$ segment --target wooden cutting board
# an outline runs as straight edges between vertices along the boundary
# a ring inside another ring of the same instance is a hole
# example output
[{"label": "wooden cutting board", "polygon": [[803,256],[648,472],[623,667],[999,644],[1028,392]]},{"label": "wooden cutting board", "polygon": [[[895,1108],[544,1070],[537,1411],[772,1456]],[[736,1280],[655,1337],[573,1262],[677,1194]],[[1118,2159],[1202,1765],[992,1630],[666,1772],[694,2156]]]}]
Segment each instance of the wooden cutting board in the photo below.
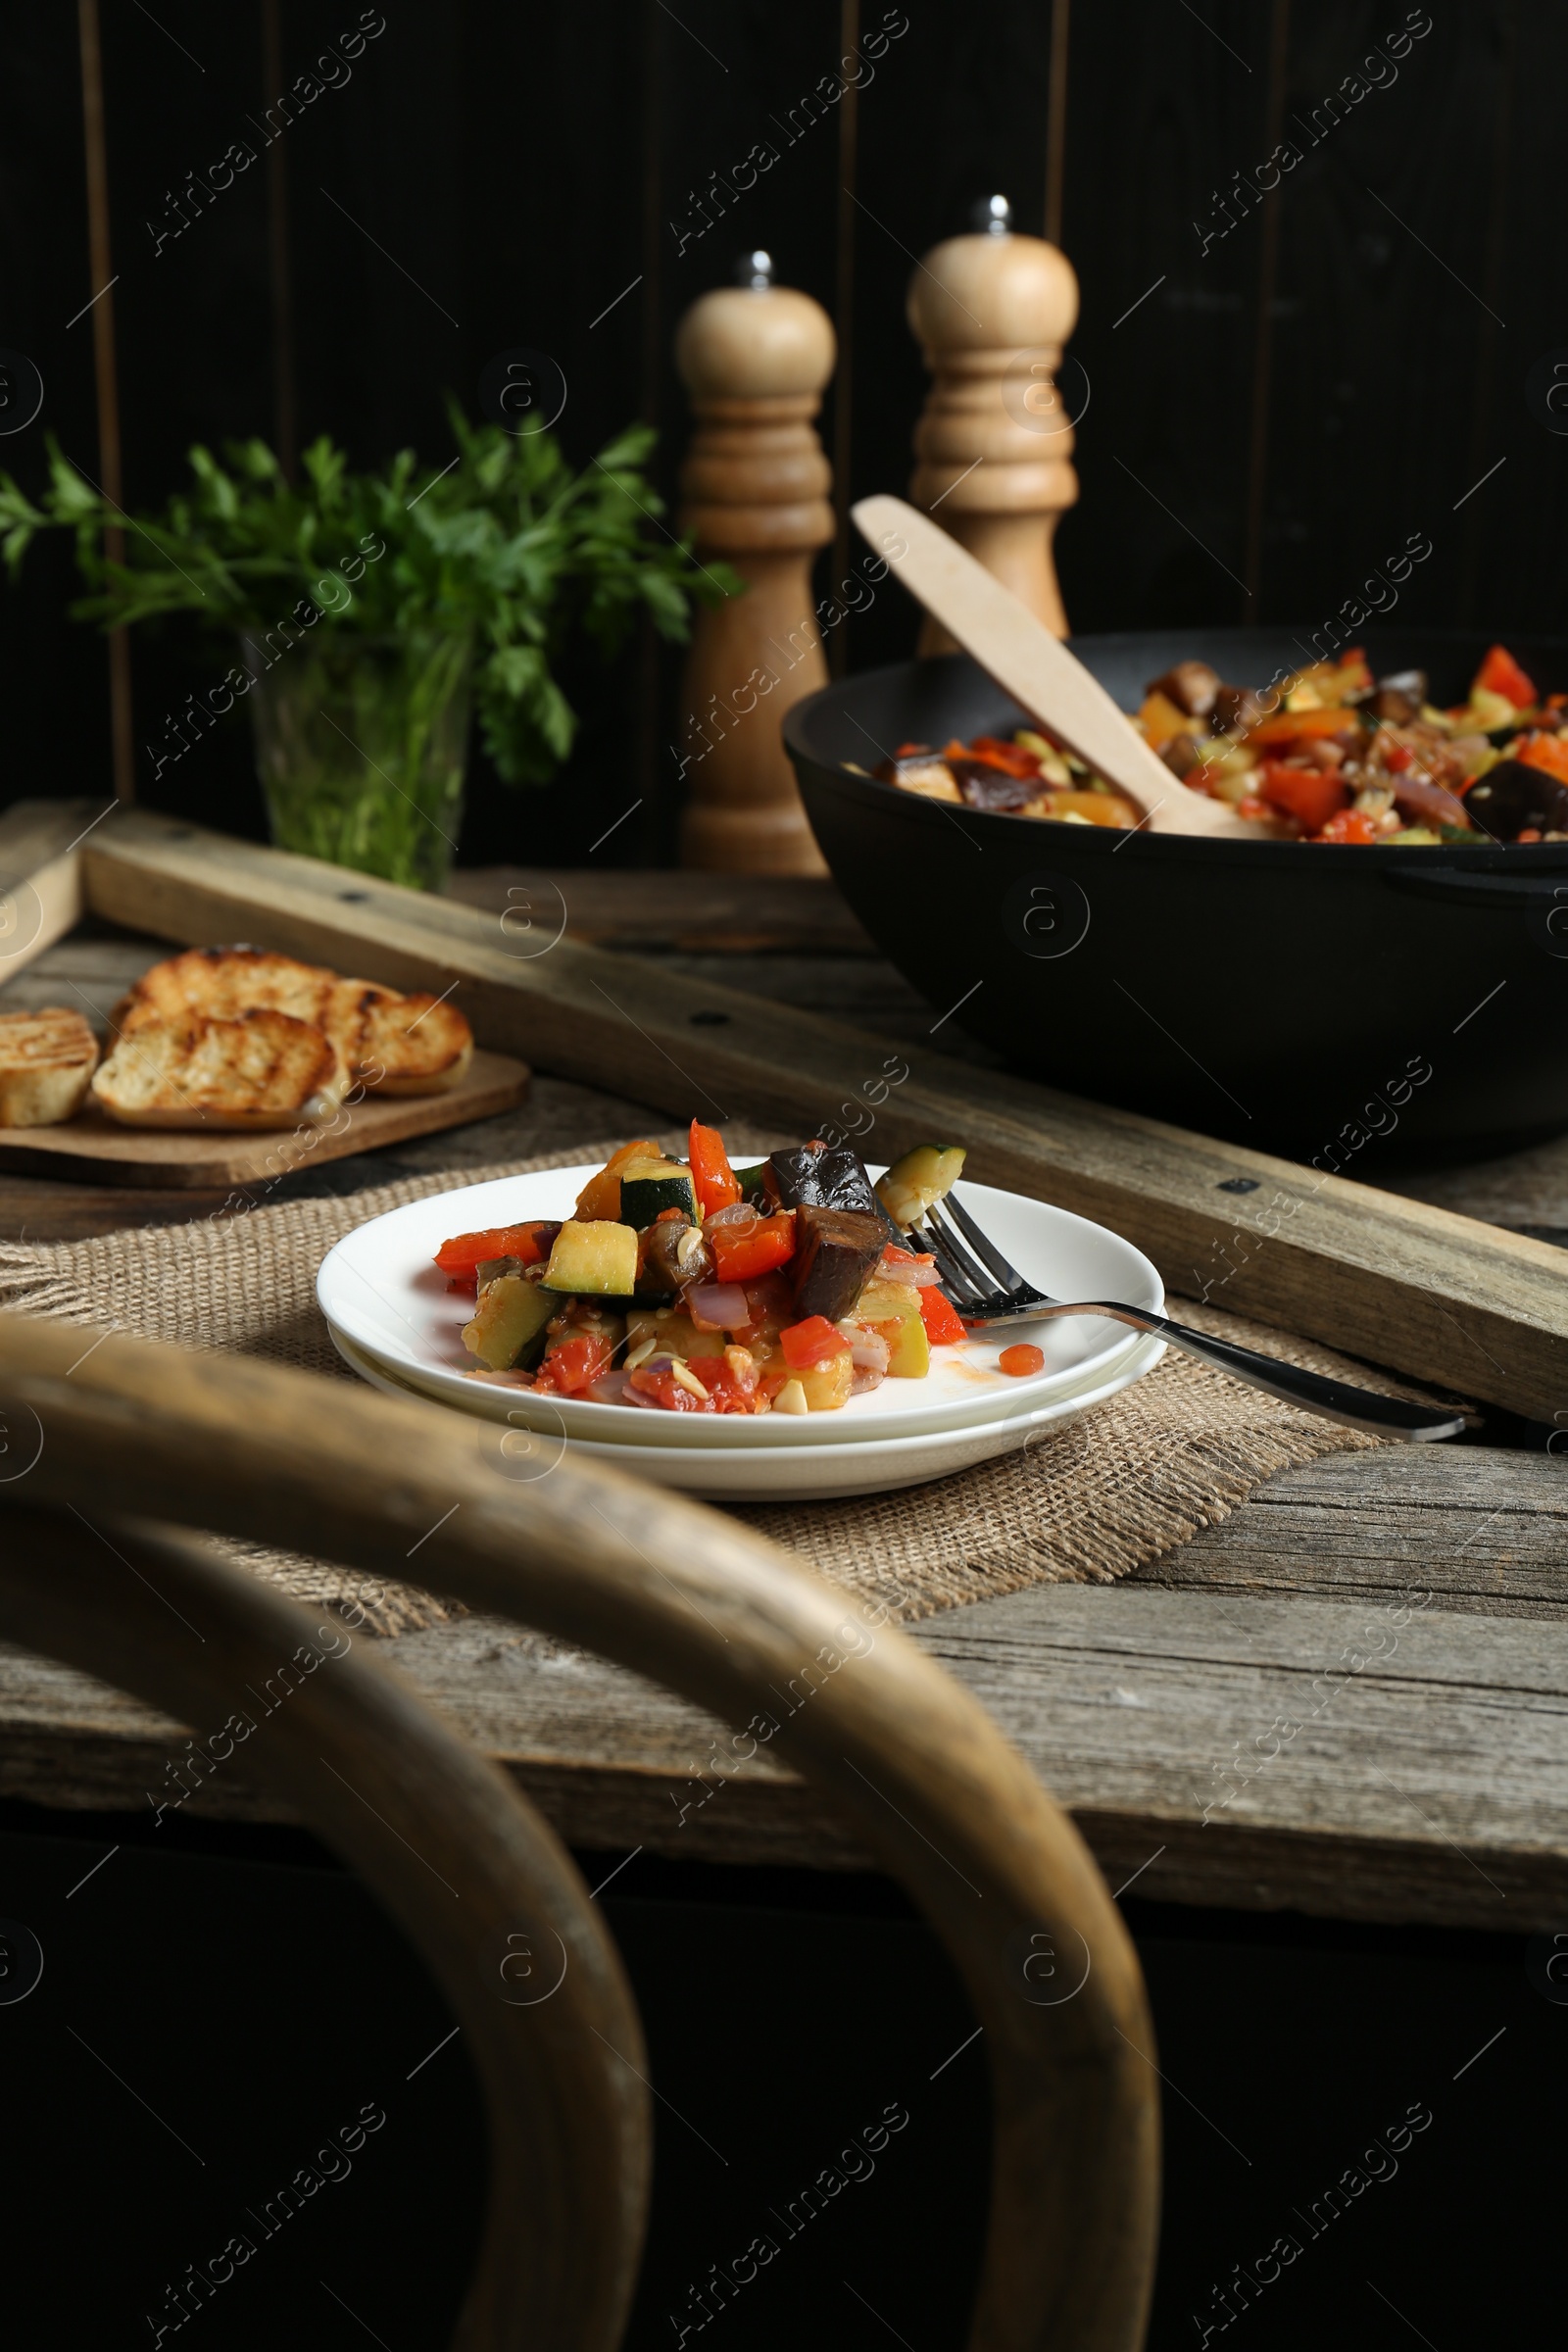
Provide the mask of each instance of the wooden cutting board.
[{"label": "wooden cutting board", "polygon": [[80,1179],[101,1184],[205,1191],[269,1182],[316,1164],[464,1124],[513,1108],[525,1099],[532,1079],[529,1066],[508,1055],[477,1050],[462,1084],[445,1093],[422,1097],[365,1097],[318,1130],[306,1124],[266,1132],[150,1130],[116,1125],[93,1105],[66,1125],[27,1129],[0,1129],[0,1166],[15,1173]]}]

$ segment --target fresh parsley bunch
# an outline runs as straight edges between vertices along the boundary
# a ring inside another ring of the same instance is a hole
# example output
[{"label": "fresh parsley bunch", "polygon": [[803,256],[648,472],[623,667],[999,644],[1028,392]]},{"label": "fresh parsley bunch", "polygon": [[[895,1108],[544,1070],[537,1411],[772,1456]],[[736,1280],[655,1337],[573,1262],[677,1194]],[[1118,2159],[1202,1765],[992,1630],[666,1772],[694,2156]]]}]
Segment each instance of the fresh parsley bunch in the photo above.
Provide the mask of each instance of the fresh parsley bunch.
[{"label": "fresh parsley bunch", "polygon": [[[315,604],[321,629],[387,643],[415,634],[466,635],[473,648],[475,701],[487,749],[507,781],[545,783],[570,752],[578,719],[553,676],[553,665],[579,631],[608,659],[643,612],[668,640],[686,637],[692,601],[715,602],[743,585],[726,565],[704,566],[659,522],[664,507],[643,472],[656,437],[651,427],[630,426],[575,475],[549,433],[514,436],[493,425],[472,426],[453,404],[448,413],[460,455],[445,470],[422,469],[413,450],[400,451],[383,473],[351,472],[345,453],[323,436],[303,455],[300,482],[290,485],[271,450],[259,439],[226,446],[222,465],[201,444],[188,451],[192,487],[170,498],[162,514],[130,517],[112,507],[49,441],[49,483],[36,506],[9,475],[0,475],[0,544],[13,576],[37,531],[74,529],[79,569],[91,592],[72,610],[112,627],[186,612],[226,636],[265,637],[303,597]],[[124,563],[105,560],[103,531],[126,524]]]}]

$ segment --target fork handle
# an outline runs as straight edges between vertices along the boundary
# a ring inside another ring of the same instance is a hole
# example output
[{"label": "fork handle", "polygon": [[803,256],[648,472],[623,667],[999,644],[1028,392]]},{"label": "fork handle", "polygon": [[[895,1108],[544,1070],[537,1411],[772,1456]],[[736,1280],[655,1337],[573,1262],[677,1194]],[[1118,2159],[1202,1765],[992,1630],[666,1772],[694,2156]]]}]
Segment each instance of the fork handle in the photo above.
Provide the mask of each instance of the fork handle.
[{"label": "fork handle", "polygon": [[1479,1416],[1459,1408],[1424,1405],[1384,1396],[1276,1359],[1237,1344],[1180,1325],[1157,1313],[1115,1302],[1066,1304],[1051,1303],[1028,1309],[1029,1320],[1071,1315],[1099,1315],[1158,1336],[1185,1352],[1286,1402],[1373,1434],[1411,1443],[1431,1443],[1448,1439],[1481,1422]]}]

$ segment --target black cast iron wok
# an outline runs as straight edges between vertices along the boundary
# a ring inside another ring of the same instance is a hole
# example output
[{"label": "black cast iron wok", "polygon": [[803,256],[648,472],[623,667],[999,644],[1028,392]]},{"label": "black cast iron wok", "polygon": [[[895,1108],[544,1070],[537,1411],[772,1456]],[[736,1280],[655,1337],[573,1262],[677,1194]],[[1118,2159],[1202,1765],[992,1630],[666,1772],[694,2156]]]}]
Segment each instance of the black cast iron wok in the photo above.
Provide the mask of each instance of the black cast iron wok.
[{"label": "black cast iron wok", "polygon": [[[847,761],[870,769],[901,743],[1008,732],[1027,718],[965,656],[852,675],[787,711],[782,731],[819,846],[852,907],[879,947],[934,1006],[1022,1070],[1060,1088],[1375,1182],[1380,1165],[1501,1152],[1568,1130],[1568,844],[1396,849],[1133,834],[944,807],[848,770]],[[1072,648],[1125,709],[1136,708],[1148,682],[1187,655],[1208,660],[1229,682],[1258,687],[1306,659],[1305,632],[1195,629],[1077,638]],[[1437,703],[1459,703],[1492,638],[1472,633],[1369,628],[1359,636],[1376,673],[1426,667]],[[1543,690],[1568,689],[1568,641],[1507,632],[1509,647]]]}]

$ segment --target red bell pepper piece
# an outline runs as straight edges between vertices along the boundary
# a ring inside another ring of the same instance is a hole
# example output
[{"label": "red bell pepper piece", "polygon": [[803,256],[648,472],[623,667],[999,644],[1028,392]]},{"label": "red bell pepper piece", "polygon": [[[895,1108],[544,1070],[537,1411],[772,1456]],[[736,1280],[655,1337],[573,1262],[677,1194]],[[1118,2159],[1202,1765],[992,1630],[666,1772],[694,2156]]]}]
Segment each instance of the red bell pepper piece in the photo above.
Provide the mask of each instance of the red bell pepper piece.
[{"label": "red bell pepper piece", "polygon": [[692,1119],[689,1136],[689,1162],[699,1204],[705,1217],[741,1200],[740,1189],[718,1132]]},{"label": "red bell pepper piece", "polygon": [[1268,759],[1263,761],[1262,799],[1273,808],[1294,816],[1307,835],[1319,833],[1327,822],[1349,803],[1347,785],[1336,772],[1295,766],[1283,760]]},{"label": "red bell pepper piece", "polygon": [[1568,782],[1568,738],[1554,732],[1533,731],[1513,746],[1512,757],[1521,762],[1551,775],[1559,781]]},{"label": "red bell pepper piece", "polygon": [[1538,691],[1534,683],[1502,645],[1494,645],[1487,654],[1475,678],[1475,685],[1502,696],[1517,708],[1529,708],[1537,703]]},{"label": "red bell pepper piece", "polygon": [[720,1282],[751,1282],[788,1262],[796,1248],[795,1211],[787,1209],[765,1217],[761,1215],[708,1227],[706,1237],[713,1255],[716,1280]]},{"label": "red bell pepper piece", "polygon": [[[434,1263],[453,1278],[472,1277],[481,1261],[511,1256],[524,1266],[538,1262],[548,1254],[548,1247],[540,1244],[538,1237],[549,1221],[537,1220],[523,1224],[469,1233],[446,1241],[435,1254]],[[559,1226],[547,1226],[553,1237]]]},{"label": "red bell pepper piece", "polygon": [[965,1327],[959,1315],[940,1289],[935,1286],[928,1286],[918,1291],[920,1309],[928,1340],[933,1345],[949,1344],[966,1338]]},{"label": "red bell pepper piece", "polygon": [[1341,708],[1325,707],[1293,711],[1284,710],[1264,719],[1250,731],[1249,741],[1260,747],[1269,747],[1291,742],[1332,737],[1342,733],[1353,735],[1356,723],[1352,714]]},{"label": "red bell pepper piece", "polygon": [[851,1344],[825,1316],[814,1315],[780,1332],[780,1346],[786,1364],[795,1372],[809,1369],[848,1349]]}]

